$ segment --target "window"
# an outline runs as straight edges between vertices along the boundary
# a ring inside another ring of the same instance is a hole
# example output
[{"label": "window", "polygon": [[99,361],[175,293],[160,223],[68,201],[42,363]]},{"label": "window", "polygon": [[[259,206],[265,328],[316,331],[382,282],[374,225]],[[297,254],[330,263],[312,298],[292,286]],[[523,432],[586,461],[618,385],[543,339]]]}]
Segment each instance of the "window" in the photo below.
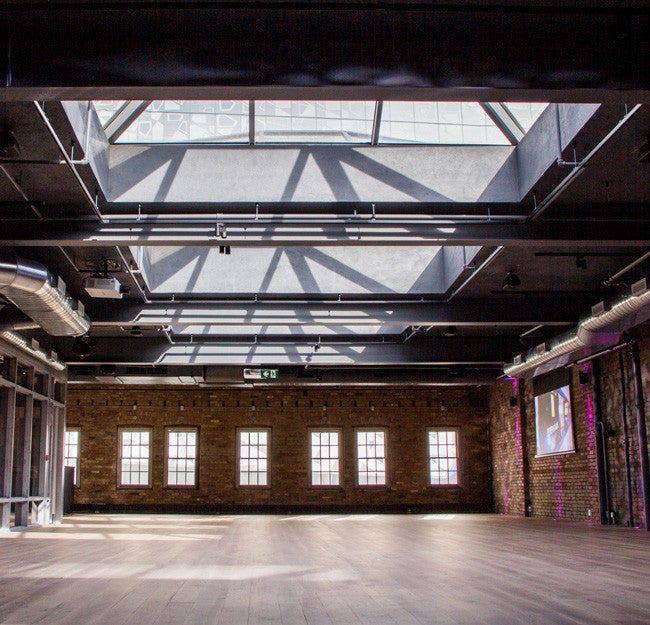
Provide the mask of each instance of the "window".
[{"label": "window", "polygon": [[196,428],[168,428],[166,432],[166,441],[167,457],[165,486],[197,486],[197,449],[198,433]]},{"label": "window", "polygon": [[386,485],[386,449],[385,444],[386,432],[382,430],[359,430],[357,436],[358,485]]},{"label": "window", "polygon": [[312,431],[310,436],[311,440],[310,444],[311,448],[311,484],[314,486],[339,486],[339,431],[328,430],[326,431]]},{"label": "window", "polygon": [[375,109],[375,101],[259,101],[255,103],[256,127],[255,143],[370,143]]},{"label": "window", "polygon": [[379,137],[379,144],[409,143],[424,144],[493,145],[508,145],[509,141],[487,114],[480,104],[475,102],[415,102],[385,101],[383,106]]},{"label": "window", "polygon": [[79,469],[79,453],[80,431],[78,428],[68,428],[65,433],[64,467],[74,467],[74,482],[75,486],[79,486],[79,478],[80,474]]},{"label": "window", "polygon": [[119,486],[150,486],[150,463],[151,429],[121,429],[119,438],[120,442],[119,455],[120,462],[119,481]]},{"label": "window", "polygon": [[244,486],[268,486],[268,462],[269,430],[239,430],[239,485]]},{"label": "window", "polygon": [[458,456],[457,431],[429,430],[428,435],[429,457],[429,481],[430,485],[458,485]]}]

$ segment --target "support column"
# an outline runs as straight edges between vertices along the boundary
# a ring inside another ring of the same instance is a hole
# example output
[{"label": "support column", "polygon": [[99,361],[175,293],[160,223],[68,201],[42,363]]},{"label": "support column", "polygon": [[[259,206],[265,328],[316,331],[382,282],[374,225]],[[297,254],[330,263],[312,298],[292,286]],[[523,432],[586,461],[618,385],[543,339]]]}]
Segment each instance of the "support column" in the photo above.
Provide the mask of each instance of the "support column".
[{"label": "support column", "polygon": [[650,473],[648,453],[648,446],[644,398],[638,346],[635,340],[629,344],[632,358],[632,369],[634,380],[635,399],[637,414],[637,424],[639,444],[639,450],[641,469],[641,484],[645,527],[646,531],[650,531]]},{"label": "support column", "polygon": [[11,505],[9,501],[12,495],[12,481],[14,445],[15,417],[15,408],[16,392],[14,388],[4,390],[2,411],[4,415],[5,422],[3,427],[4,443],[2,450],[4,455],[2,465],[0,468],[2,484],[0,496],[8,501],[0,503],[0,528],[5,529],[9,529],[10,525],[10,517]]},{"label": "support column", "polygon": [[[16,392],[14,387],[2,390],[2,404],[0,405],[2,434],[0,438],[0,529],[6,530],[10,529],[10,521],[12,486],[13,454],[15,423],[15,410]],[[8,369],[7,373],[10,380],[15,380],[16,363],[14,359],[10,359],[7,364]]]},{"label": "support column", "polygon": [[63,515],[63,483],[64,443],[65,421],[65,413],[63,408],[55,407],[54,412],[55,416],[54,420],[52,464],[52,478],[51,502],[53,513],[53,522],[61,522]]},{"label": "support column", "polygon": [[49,473],[51,465],[49,454],[50,447],[49,443],[50,423],[54,409],[51,399],[53,395],[53,379],[48,375],[47,388],[48,401],[43,403],[40,427],[40,446],[37,491],[34,494],[44,498],[33,511],[33,522],[43,525],[51,523],[51,511],[48,486],[50,479]]},{"label": "support column", "polygon": [[608,490],[609,486],[607,460],[606,441],[604,433],[604,425],[602,417],[601,402],[601,382],[600,377],[601,373],[599,360],[597,359],[593,361],[592,378],[592,406],[594,415],[595,429],[595,437],[597,468],[599,503],[600,520],[601,524],[608,524],[610,515],[609,494]]},{"label": "support column", "polygon": [[[33,418],[33,410],[34,402],[33,395],[30,394],[26,396],[25,405],[25,419],[22,446],[22,479],[19,488],[19,497],[29,498],[30,493],[31,453]],[[29,525],[29,521],[30,501],[16,502],[15,507],[15,526],[25,526]],[[28,386],[33,389],[34,370],[30,367],[28,378]]]}]

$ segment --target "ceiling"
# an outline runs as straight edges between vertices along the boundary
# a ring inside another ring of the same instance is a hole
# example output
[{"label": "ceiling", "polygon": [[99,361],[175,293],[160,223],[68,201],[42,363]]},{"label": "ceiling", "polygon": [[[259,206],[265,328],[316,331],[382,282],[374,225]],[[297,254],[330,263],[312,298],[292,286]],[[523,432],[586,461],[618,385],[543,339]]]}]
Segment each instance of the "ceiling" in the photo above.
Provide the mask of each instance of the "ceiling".
[{"label": "ceiling", "polygon": [[[279,368],[283,380],[299,383],[483,383],[494,380],[517,355],[569,332],[598,304],[626,297],[632,284],[648,276],[650,165],[642,155],[650,136],[647,13],[642,3],[629,3],[625,12],[607,2],[538,2],[487,3],[397,3],[380,10],[367,3],[219,3],[127,2],[7,3],[6,86],[0,88],[0,127],[5,145],[0,158],[0,243],[4,256],[33,259],[64,280],[71,296],[81,301],[91,322],[91,354],[80,357],[73,337],[53,337],[37,329],[21,330],[68,363],[70,379],[217,383],[240,380],[243,367]],[[143,103],[172,100],[448,102],[551,102],[524,137],[497,145],[379,145],[304,143],[245,145],[115,143],[91,102],[116,100]],[[121,299],[91,298],[82,284],[94,275],[116,278],[128,291]],[[650,313],[645,306],[617,330],[639,331]],[[8,299],[0,311],[2,328],[21,314]],[[520,284],[503,284],[512,271]]]}]

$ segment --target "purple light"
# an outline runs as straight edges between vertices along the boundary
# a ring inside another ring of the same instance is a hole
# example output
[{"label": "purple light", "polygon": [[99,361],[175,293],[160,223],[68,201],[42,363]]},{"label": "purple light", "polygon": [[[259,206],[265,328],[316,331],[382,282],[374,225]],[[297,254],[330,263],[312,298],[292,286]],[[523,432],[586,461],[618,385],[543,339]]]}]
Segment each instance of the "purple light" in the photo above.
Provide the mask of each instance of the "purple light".
[{"label": "purple light", "polygon": [[561,466],[559,458],[554,458],[553,463],[555,486],[555,500],[556,508],[558,516],[563,516],[563,493],[561,481]]}]

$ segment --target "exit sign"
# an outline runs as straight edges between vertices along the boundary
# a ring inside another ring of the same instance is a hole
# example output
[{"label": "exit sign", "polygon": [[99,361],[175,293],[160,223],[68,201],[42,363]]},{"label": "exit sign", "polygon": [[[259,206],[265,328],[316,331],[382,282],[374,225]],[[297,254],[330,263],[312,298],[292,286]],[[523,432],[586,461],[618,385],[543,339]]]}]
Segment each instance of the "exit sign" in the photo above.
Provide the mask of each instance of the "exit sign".
[{"label": "exit sign", "polygon": [[255,379],[260,380],[275,379],[279,378],[279,369],[248,368],[243,371],[244,379]]}]

